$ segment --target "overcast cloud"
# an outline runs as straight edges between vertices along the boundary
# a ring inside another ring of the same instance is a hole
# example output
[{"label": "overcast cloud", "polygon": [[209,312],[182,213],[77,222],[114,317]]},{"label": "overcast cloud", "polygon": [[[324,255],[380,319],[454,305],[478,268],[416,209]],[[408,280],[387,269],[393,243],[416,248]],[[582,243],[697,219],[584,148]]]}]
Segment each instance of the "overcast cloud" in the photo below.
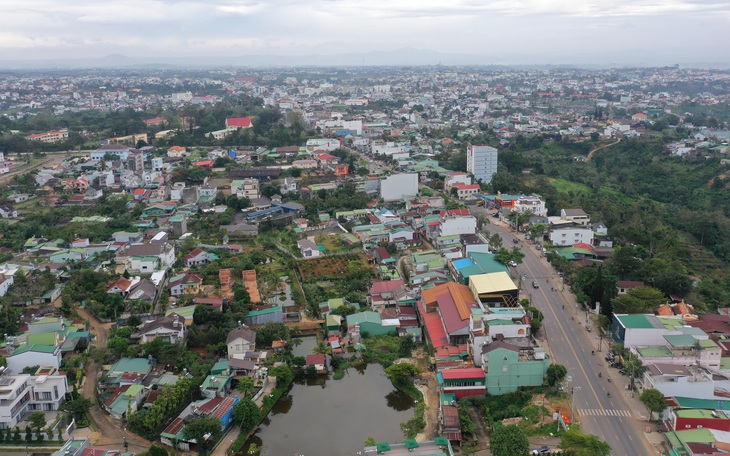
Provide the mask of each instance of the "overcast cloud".
[{"label": "overcast cloud", "polygon": [[410,48],[488,57],[499,63],[636,62],[662,60],[667,62],[728,61],[730,37],[730,1],[667,0],[417,0],[116,0],[3,0],[0,4],[0,59],[53,59],[98,58],[111,54],[142,58],[222,57],[270,54],[276,55],[358,53]]}]

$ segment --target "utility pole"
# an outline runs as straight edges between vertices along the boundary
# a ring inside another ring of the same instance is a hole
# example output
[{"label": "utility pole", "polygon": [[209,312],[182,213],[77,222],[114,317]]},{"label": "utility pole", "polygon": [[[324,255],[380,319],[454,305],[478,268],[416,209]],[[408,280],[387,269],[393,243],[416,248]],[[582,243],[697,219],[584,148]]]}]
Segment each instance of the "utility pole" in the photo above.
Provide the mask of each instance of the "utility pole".
[{"label": "utility pole", "polygon": [[575,423],[574,410],[574,395],[576,390],[581,390],[581,387],[577,386],[573,386],[571,390],[571,423]]}]

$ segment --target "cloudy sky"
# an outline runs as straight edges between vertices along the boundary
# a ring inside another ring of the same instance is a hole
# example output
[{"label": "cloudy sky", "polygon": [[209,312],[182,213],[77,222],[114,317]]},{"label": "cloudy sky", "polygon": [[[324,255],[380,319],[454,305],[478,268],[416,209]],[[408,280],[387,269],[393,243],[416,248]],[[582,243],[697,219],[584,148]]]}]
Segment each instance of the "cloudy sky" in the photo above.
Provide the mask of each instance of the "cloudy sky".
[{"label": "cloudy sky", "polygon": [[554,63],[607,62],[628,63],[649,62],[678,63],[704,61],[730,61],[730,0],[341,0],[1,0],[0,5],[0,60],[100,58],[113,53],[140,58],[182,58],[269,55],[360,53],[408,48],[480,56],[474,63],[484,63],[484,56],[494,63]]}]

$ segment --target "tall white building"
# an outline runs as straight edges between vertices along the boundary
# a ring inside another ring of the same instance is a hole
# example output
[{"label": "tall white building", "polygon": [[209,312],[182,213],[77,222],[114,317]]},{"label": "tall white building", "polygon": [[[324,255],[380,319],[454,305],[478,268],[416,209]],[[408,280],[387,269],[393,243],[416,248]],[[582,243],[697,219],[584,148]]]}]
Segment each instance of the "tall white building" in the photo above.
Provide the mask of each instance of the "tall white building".
[{"label": "tall white building", "polygon": [[473,175],[475,180],[480,180],[485,184],[490,183],[493,175],[497,172],[498,154],[498,149],[484,145],[477,146],[473,145],[467,149],[467,171]]}]

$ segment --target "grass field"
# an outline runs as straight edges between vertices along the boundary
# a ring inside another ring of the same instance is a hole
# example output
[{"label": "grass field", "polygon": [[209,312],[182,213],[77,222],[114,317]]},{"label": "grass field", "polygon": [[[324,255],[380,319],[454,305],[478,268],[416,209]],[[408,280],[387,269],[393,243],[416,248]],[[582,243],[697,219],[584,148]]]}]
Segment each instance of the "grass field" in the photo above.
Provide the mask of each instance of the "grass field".
[{"label": "grass field", "polygon": [[582,193],[587,194],[592,191],[586,186],[582,184],[572,182],[562,179],[550,179],[550,183],[554,186],[559,193],[565,193],[572,192],[578,194]]}]

